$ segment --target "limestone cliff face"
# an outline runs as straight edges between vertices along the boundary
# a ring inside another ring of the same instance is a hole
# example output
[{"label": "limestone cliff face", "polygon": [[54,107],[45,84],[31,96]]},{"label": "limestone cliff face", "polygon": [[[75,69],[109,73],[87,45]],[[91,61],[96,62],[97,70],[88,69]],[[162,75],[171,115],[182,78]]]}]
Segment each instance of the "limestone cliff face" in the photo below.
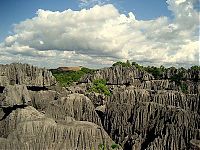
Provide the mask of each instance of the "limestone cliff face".
[{"label": "limestone cliff face", "polygon": [[36,67],[26,64],[12,64],[8,65],[0,65],[0,86],[3,86],[9,84],[13,85],[16,84],[24,84],[28,86],[35,86],[39,87],[50,86],[56,84],[56,80],[55,79],[50,72],[45,69],[40,68]]},{"label": "limestone cliff face", "polygon": [[[101,69],[97,71],[94,75],[87,75],[83,77],[80,81],[80,83],[87,83],[92,81],[96,79],[104,79],[106,80],[108,85],[132,85],[138,88],[156,90],[174,90],[181,91],[183,87],[187,87],[188,88],[183,90],[188,93],[191,94],[195,94],[200,93],[200,71],[198,70],[182,69],[178,69],[171,67],[164,71],[160,78],[161,79],[156,79],[153,75],[143,70],[138,69],[134,66],[128,67],[123,67],[119,65],[120,66],[116,66],[108,68]],[[178,83],[175,82],[177,81]]]},{"label": "limestone cliff face", "polygon": [[134,78],[135,79],[139,79],[147,81],[153,79],[153,76],[144,71],[140,71],[133,66],[131,67],[114,66],[116,67],[101,69],[98,71],[92,76],[91,75],[83,77],[80,82],[86,82],[91,81],[97,79],[105,79],[107,80],[107,84],[115,85],[119,85],[134,84],[135,82]]},{"label": "limestone cliff face", "polygon": [[[198,141],[200,137],[199,127],[200,121],[199,78],[199,72],[187,71],[183,72],[183,71],[171,68],[164,73],[162,79],[156,79],[151,75],[146,72],[137,69],[133,67],[124,67],[118,66],[100,70],[96,72],[96,74],[84,77],[81,81],[86,83],[97,79],[106,79],[109,87],[112,92],[112,95],[103,99],[102,106],[97,105],[97,110],[101,117],[103,124],[103,126],[107,132],[115,142],[120,143],[125,150],[138,150],[142,149],[155,150],[168,150],[187,149],[198,148],[198,143],[193,141]],[[186,84],[187,90],[183,92],[180,85],[170,79],[174,76],[180,73],[184,73],[180,84]],[[97,102],[99,101],[98,97],[91,96],[92,102]]]},{"label": "limestone cliff face", "polygon": [[104,143],[107,145],[112,145],[113,142],[106,132],[102,128],[95,124],[90,122],[78,121],[73,121],[64,123],[56,122],[52,119],[48,118],[43,114],[39,112],[31,106],[28,106],[23,109],[19,109],[15,110],[6,117],[0,125],[4,124],[3,129],[6,129],[1,133],[0,144],[0,149],[11,150],[22,149],[20,150],[45,149],[50,149],[54,150],[61,149],[65,150],[78,149],[98,149],[98,145]]},{"label": "limestone cliff face", "polygon": [[[55,79],[50,72],[45,69],[43,69],[24,64],[12,64],[10,65],[1,65],[0,68],[0,150],[33,150],[31,149],[39,150],[43,149],[54,150],[62,149],[65,150],[81,150],[98,149],[100,145],[104,145],[108,150],[111,149],[111,145],[115,143],[105,131],[100,118],[95,110],[95,107],[90,99],[82,94],[73,93],[77,91],[57,87]],[[121,149],[120,145],[118,149]]]},{"label": "limestone cliff face", "polygon": [[29,93],[25,85],[7,85],[2,92],[1,94],[0,92],[0,107],[12,107],[16,105],[28,105],[28,102],[32,101],[31,100]]},{"label": "limestone cliff face", "polygon": [[89,98],[81,94],[74,93],[76,94],[70,94],[66,97],[62,97],[62,98],[55,101],[50,102],[46,110],[45,111],[47,115],[57,120],[66,120],[66,116],[68,116],[80,121],[87,121],[95,123],[100,126],[101,126],[101,121],[99,117],[95,111],[95,108],[93,104]]},{"label": "limestone cliff face", "polygon": [[[117,66],[98,70],[92,75],[87,75],[82,78],[79,83],[66,88],[58,87],[55,79],[49,71],[29,65],[23,64],[12,64],[10,65],[0,65],[0,149],[5,150],[39,150],[43,149],[58,150],[98,150],[100,145],[104,145],[109,150],[113,144],[117,143],[121,146],[117,149],[132,150],[188,150],[199,149],[200,133],[200,99],[199,71],[170,68],[165,71],[160,79],[155,78],[153,75],[138,69],[134,66],[130,67]],[[94,79],[105,79],[112,96],[105,96],[105,95],[88,91]],[[172,80],[172,77],[181,74],[182,78],[179,82]],[[188,88],[183,90],[183,84]]]},{"label": "limestone cliff face", "polygon": [[188,149],[189,147],[188,145],[190,140],[193,139],[199,138],[199,132],[197,132],[199,128],[200,119],[199,114],[179,108],[172,106],[166,106],[152,102],[137,102],[134,106],[126,103],[120,103],[122,104],[111,102],[106,107],[104,126],[106,130],[111,136],[111,138],[120,143],[124,143],[123,147],[126,149],[133,149],[135,146],[135,139],[132,139],[132,137],[141,137],[140,145],[141,149],[176,149]]}]

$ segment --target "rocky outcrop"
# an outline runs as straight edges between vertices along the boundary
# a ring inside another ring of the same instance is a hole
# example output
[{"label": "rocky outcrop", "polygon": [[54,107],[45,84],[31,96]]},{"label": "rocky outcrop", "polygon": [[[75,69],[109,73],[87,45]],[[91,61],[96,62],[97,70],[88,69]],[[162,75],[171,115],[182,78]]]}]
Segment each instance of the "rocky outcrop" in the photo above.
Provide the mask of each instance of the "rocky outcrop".
[{"label": "rocky outcrop", "polygon": [[167,149],[165,150],[172,149],[187,149],[190,147],[188,146],[190,139],[197,138],[197,134],[196,129],[199,129],[200,118],[198,114],[180,109],[176,107],[170,106],[166,106],[162,105],[152,102],[139,102],[132,106],[125,103],[119,104],[112,102],[107,105],[106,110],[106,114],[104,122],[104,127],[111,137],[113,139],[117,142],[122,143],[124,148],[128,145],[127,141],[129,141],[129,149],[135,147],[135,141],[131,141],[133,136],[140,137],[140,143],[138,143],[142,149]]},{"label": "rocky outcrop", "polygon": [[140,79],[146,81],[154,79],[152,78],[154,77],[150,74],[144,71],[141,71],[135,68],[134,66],[130,67],[115,66],[115,67],[101,69],[97,71],[96,71],[94,75],[87,75],[80,80],[80,82],[86,82],[91,81],[97,79],[105,79],[107,82],[107,84],[114,85],[127,85],[134,84],[134,79]]},{"label": "rocky outcrop", "polygon": [[5,86],[6,84],[15,85],[13,84],[18,84],[22,85],[23,84],[27,86],[40,87],[55,85],[56,84],[56,80],[55,79],[50,72],[45,69],[40,68],[32,66],[33,65],[23,64],[18,64],[14,63],[16,64],[4,65],[0,65],[0,84],[1,86]]},{"label": "rocky outcrop", "polygon": [[124,85],[128,86],[130,85],[134,86],[138,88],[156,90],[171,90],[182,91],[189,94],[196,94],[200,92],[200,71],[198,70],[194,70],[188,69],[188,70],[181,68],[178,69],[171,67],[162,72],[162,75],[160,75],[160,79],[156,79],[152,74],[147,72],[143,69],[139,69],[134,66],[128,67],[123,67],[120,65],[117,66],[115,66],[108,68],[101,69],[95,72],[93,75],[89,74],[81,78],[82,79],[78,82],[81,83],[89,83],[97,79],[104,79],[107,81],[107,85]]},{"label": "rocky outcrop", "polygon": [[46,115],[53,118],[57,120],[66,120],[69,118],[65,118],[69,116],[73,118],[78,121],[87,121],[95,123],[100,126],[101,126],[101,121],[98,115],[95,111],[95,107],[94,106],[89,98],[81,94],[73,93],[75,94],[71,94],[66,97],[63,97],[55,101],[50,102],[46,110],[45,111]]},{"label": "rocky outcrop", "polygon": [[29,106],[22,109],[13,110],[13,112],[8,115],[5,119],[5,125],[9,128],[5,128],[1,123],[0,125],[4,127],[3,129],[6,129],[4,136],[0,140],[0,149],[4,150],[11,149],[9,150],[19,149],[23,150],[40,149],[50,149],[54,150],[61,149],[65,150],[76,149],[98,149],[98,145],[104,143],[107,147],[107,149],[110,149],[110,145],[114,143],[104,130],[100,127],[93,123],[86,122],[82,121],[73,121],[65,124],[61,123],[57,123],[52,119],[48,118],[43,114],[39,113],[35,108]]},{"label": "rocky outcrop", "polygon": [[25,85],[7,85],[3,90],[3,91],[0,95],[0,107],[12,107],[16,105],[28,105],[28,104],[31,100],[29,93]]},{"label": "rocky outcrop", "polygon": [[[101,120],[96,112],[93,104],[90,99],[82,94],[78,94],[82,90],[75,87],[70,89],[64,89],[56,86],[56,81],[50,72],[45,69],[43,69],[24,64],[12,64],[10,65],[0,65],[0,150],[16,150],[49,149],[54,150],[61,149],[65,150],[78,149],[98,149],[99,145],[103,145],[107,147],[107,149],[111,149],[111,145],[115,144],[102,127]],[[77,93],[75,94],[69,94],[71,93]]]},{"label": "rocky outcrop", "polygon": [[[131,149],[135,150],[142,149],[154,150],[185,149],[190,149],[191,145],[190,140],[194,139],[199,140],[200,107],[199,102],[199,78],[193,73],[185,72],[181,81],[177,85],[176,81],[171,80],[172,77],[180,73],[180,70],[172,72],[168,71],[163,74],[163,79],[155,80],[155,78],[150,75],[145,75],[146,73],[133,67],[124,67],[118,66],[100,70],[93,75],[86,76],[82,81],[87,83],[96,79],[107,79],[107,85],[112,93],[112,95],[101,99],[93,94],[88,95],[95,105],[97,107],[96,110],[101,118],[104,128],[114,141],[121,144],[123,148],[127,150]],[[183,89],[182,85],[186,85],[187,89]]]},{"label": "rocky outcrop", "polygon": [[200,140],[197,140],[193,139],[189,142],[191,143],[191,148],[196,150],[200,150]]},{"label": "rocky outcrop", "polygon": [[[101,69],[92,74],[87,75],[78,82],[66,88],[57,86],[55,79],[49,71],[28,65],[18,64],[12,64],[10,65],[0,65],[0,149],[5,150],[20,150],[45,149],[58,150],[56,149],[70,150],[75,149],[80,150],[99,149],[99,145],[104,146],[109,150],[113,144],[117,143],[122,146],[117,149],[132,150],[191,150],[199,148],[200,134],[200,98],[199,93],[200,89],[199,80],[199,72],[194,70],[175,69],[171,68],[166,70],[159,79],[141,69],[137,69],[135,66],[129,67],[116,66],[108,68]],[[90,92],[89,90],[95,79],[106,79],[108,88],[112,96],[106,96],[101,93]],[[181,73],[181,79],[171,79]]]},{"label": "rocky outcrop", "polygon": [[47,107],[50,102],[56,100],[60,97],[60,93],[57,92],[52,90],[47,90],[45,91],[29,91],[29,92],[31,96],[31,105],[35,108],[40,111],[44,111]]}]

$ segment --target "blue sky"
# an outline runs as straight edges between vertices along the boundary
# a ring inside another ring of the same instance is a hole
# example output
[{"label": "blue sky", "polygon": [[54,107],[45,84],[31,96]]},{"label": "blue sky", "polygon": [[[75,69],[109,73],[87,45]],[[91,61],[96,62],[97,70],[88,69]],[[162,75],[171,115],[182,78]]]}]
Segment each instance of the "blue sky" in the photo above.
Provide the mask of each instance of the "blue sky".
[{"label": "blue sky", "polygon": [[[26,19],[34,17],[38,9],[41,9],[55,11],[62,11],[68,9],[76,10],[80,10],[80,1],[76,0],[22,0],[1,0],[0,3],[0,36],[0,42],[4,40],[5,37],[9,35],[12,30],[13,24],[16,24]],[[154,19],[160,16],[171,16],[171,12],[167,9],[167,5],[165,1],[163,0],[152,0],[154,1],[146,0],[113,0],[105,3],[110,3],[114,5],[123,13],[134,12],[137,17],[137,19],[141,19],[145,20],[150,19]]]},{"label": "blue sky", "polygon": [[42,67],[55,68],[61,66],[85,66],[95,68],[107,67],[117,61],[124,61],[128,60],[137,62],[144,65],[187,67],[194,65],[199,65],[200,60],[199,43],[199,0],[106,0],[16,0],[0,0],[0,63],[4,64],[14,62],[29,63]]}]

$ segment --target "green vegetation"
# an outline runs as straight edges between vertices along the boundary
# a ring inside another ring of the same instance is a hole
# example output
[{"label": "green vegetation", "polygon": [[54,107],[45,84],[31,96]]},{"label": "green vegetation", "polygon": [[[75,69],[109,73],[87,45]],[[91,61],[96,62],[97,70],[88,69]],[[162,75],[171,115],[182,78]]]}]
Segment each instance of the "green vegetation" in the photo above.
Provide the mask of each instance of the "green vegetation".
[{"label": "green vegetation", "polygon": [[136,67],[138,69],[142,71],[147,71],[147,72],[152,74],[155,78],[156,79],[160,79],[163,77],[163,73],[167,70],[166,69],[162,64],[160,67],[158,67],[150,66],[152,67],[148,66],[149,67],[142,66],[136,63],[137,62],[132,62],[132,65]]},{"label": "green vegetation", "polygon": [[56,79],[62,87],[63,86],[68,86],[72,84],[73,82],[77,82],[83,75],[87,74],[91,73],[90,74],[94,73],[95,70],[83,67],[84,68],[80,68],[82,69],[78,71],[71,71],[63,72],[65,71],[52,70],[52,74],[54,75]]},{"label": "green vegetation", "polygon": [[123,62],[119,61],[113,64],[112,66],[117,66],[121,65],[123,67],[131,67],[131,64],[128,59],[127,62]]},{"label": "green vegetation", "polygon": [[190,69],[194,71],[200,71],[200,66],[192,66]]},{"label": "green vegetation", "polygon": [[181,85],[181,81],[183,80],[183,73],[181,72],[177,73],[179,74],[175,74],[171,77],[171,81],[174,81],[177,85]]},{"label": "green vegetation", "polygon": [[132,66],[134,66],[139,70],[144,70],[144,67],[140,65],[135,62],[132,62]]},{"label": "green vegetation", "polygon": [[[77,82],[80,78],[86,74],[92,74],[96,70],[83,67],[81,70],[77,71],[71,71],[63,72],[65,71],[52,70],[52,72],[55,77],[61,86],[68,86],[72,84],[73,82]],[[156,79],[163,79],[165,74],[167,70],[175,70],[173,71],[177,72],[175,67],[167,68],[161,65],[160,67],[148,66],[147,67],[140,65],[135,62],[130,63],[129,59],[125,62],[118,61],[111,66],[116,66],[120,65],[123,67],[128,67],[135,66],[138,70],[143,71],[145,71],[152,74],[155,78]],[[95,80],[97,81],[93,81],[93,85],[90,90],[98,93],[102,93],[106,95],[110,95],[111,94],[106,85],[106,81],[104,80]],[[179,68],[178,71],[179,69],[178,73],[175,73],[170,79],[170,80],[175,82],[176,84],[176,85],[180,86],[183,92],[186,91],[187,91],[188,87],[184,84],[182,86],[181,81],[185,80],[183,74],[184,76],[184,72],[187,71],[187,70],[183,68]],[[189,70],[194,71],[200,71],[200,66],[192,66]],[[196,82],[199,80],[198,75],[198,73],[197,73],[194,78],[194,82]]]},{"label": "green vegetation", "polygon": [[143,71],[145,71],[151,74],[155,77],[156,80],[165,78],[166,73],[169,69],[170,70],[174,72],[172,78],[171,76],[170,80],[175,82],[176,85],[180,86],[181,90],[183,93],[187,93],[188,89],[188,86],[186,85],[188,84],[181,82],[186,80],[184,76],[184,73],[191,70],[197,72],[194,76],[193,79],[194,82],[198,82],[199,80],[198,71],[200,71],[200,66],[193,66],[188,70],[182,67],[177,69],[175,67],[165,68],[165,67],[161,65],[160,67],[148,66],[147,67],[140,65],[135,62],[132,62],[131,66],[129,61],[125,62],[119,62],[121,61],[114,63],[113,66],[120,65],[124,66],[122,67],[126,67],[135,66],[138,70]]},{"label": "green vegetation", "polygon": [[150,73],[157,79],[161,79],[163,77],[163,73],[164,73],[166,69],[165,70],[164,66],[160,66],[159,68],[157,67],[152,66],[154,67],[148,67],[150,66],[144,68],[144,70],[148,72],[149,73]]},{"label": "green vegetation", "polygon": [[188,91],[188,87],[186,83],[181,83],[180,87],[182,92],[185,93],[189,92]]},{"label": "green vegetation", "polygon": [[89,92],[93,92],[100,93],[105,95],[110,96],[111,94],[107,86],[106,85],[106,80],[102,79],[96,79],[98,80],[94,80],[92,83],[92,86],[89,90]]},{"label": "green vegetation", "polygon": [[113,149],[118,149],[119,147],[119,145],[117,144],[112,144],[111,147]]},{"label": "green vegetation", "polygon": [[124,67],[128,67],[135,66],[138,70],[142,71],[146,71],[150,73],[157,79],[158,79],[162,78],[163,74],[163,73],[166,69],[165,67],[161,65],[158,69],[158,67],[151,66],[153,67],[147,66],[149,67],[145,67],[136,63],[137,62],[132,62],[132,65],[127,59],[127,62],[123,62],[119,61],[113,64],[112,66],[122,65],[120,66]]},{"label": "green vegetation", "polygon": [[192,66],[190,69],[190,70],[195,72],[195,77],[193,79],[194,82],[198,82],[199,80],[199,78],[200,66]]}]

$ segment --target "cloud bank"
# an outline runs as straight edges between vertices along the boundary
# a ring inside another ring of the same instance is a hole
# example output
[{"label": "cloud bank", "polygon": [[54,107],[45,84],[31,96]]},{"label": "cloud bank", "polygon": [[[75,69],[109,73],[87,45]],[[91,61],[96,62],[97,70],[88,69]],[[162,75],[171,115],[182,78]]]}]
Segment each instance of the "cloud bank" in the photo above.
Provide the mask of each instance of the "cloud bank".
[{"label": "cloud bank", "polygon": [[7,37],[0,45],[0,59],[2,63],[9,63],[15,61],[31,63],[37,65],[49,67],[54,67],[68,65],[85,65],[91,67],[98,67],[109,66],[114,62],[120,60],[128,60],[140,62],[141,64],[175,66],[184,66],[199,65],[199,37],[198,33],[199,29],[199,11],[193,8],[197,0],[167,0],[169,11],[170,9],[174,16],[173,20],[165,16],[152,20],[137,20],[136,16],[131,11],[128,15],[122,14],[112,4],[102,5],[97,5],[89,9],[83,9],[79,11],[74,11],[70,9],[62,12],[58,11],[54,12],[47,10],[38,10],[34,18],[25,20],[14,26],[13,33],[12,35]]},{"label": "cloud bank", "polygon": [[79,5],[80,8],[84,8],[87,7],[85,8],[90,7],[96,5],[103,5],[107,3],[109,3],[110,0],[79,0],[80,4]]}]

